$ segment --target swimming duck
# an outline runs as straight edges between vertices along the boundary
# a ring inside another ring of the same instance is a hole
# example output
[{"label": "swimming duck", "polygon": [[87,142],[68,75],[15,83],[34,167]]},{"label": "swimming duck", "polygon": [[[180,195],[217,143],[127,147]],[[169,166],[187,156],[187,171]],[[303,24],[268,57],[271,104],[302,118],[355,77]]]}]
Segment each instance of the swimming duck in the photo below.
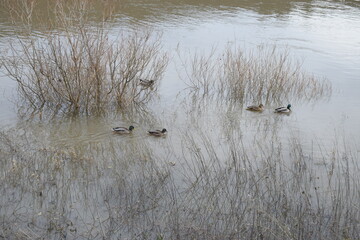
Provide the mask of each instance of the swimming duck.
[{"label": "swimming duck", "polygon": [[150,87],[156,82],[154,80],[150,80],[140,79],[140,85],[144,87]]},{"label": "swimming duck", "polygon": [[130,126],[129,128],[121,127],[116,127],[112,129],[113,131],[113,132],[121,134],[130,134],[134,128],[134,126]]},{"label": "swimming duck", "polygon": [[160,136],[164,136],[167,131],[164,127],[162,130],[152,130],[148,131],[149,134],[153,136],[160,137]]},{"label": "swimming duck", "polygon": [[245,109],[251,111],[255,111],[260,112],[264,110],[264,106],[265,105],[261,104],[257,106],[255,105],[249,106]]},{"label": "swimming duck", "polygon": [[280,107],[275,109],[275,113],[289,113],[291,111],[290,107],[291,109],[291,104],[288,104],[287,107]]}]

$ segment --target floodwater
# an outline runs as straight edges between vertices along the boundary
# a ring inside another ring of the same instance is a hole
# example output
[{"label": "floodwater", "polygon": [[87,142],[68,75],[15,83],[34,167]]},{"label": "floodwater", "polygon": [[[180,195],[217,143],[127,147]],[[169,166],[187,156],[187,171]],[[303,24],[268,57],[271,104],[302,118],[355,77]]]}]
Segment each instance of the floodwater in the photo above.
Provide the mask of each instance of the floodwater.
[{"label": "floodwater", "polygon": [[[291,122],[291,129],[304,135],[306,139],[320,138],[328,141],[338,134],[355,141],[360,137],[360,112],[356,107],[359,103],[358,90],[360,86],[360,48],[359,1],[273,1],[269,2],[255,1],[227,1],[221,4],[216,4],[210,1],[168,1],[164,2],[154,1],[132,1],[114,4],[113,13],[115,17],[110,31],[116,33],[124,30],[137,29],[141,31],[150,28],[163,34],[162,42],[165,50],[169,52],[171,60],[160,86],[158,100],[151,103],[149,107],[159,122],[155,122],[139,128],[166,126],[172,132],[180,131],[193,123],[185,121],[189,118],[178,110],[183,109],[178,94],[187,87],[181,76],[184,71],[176,56],[183,54],[210,52],[212,48],[223,49],[225,45],[233,43],[246,50],[250,50],[261,44],[275,45],[279,48],[286,48],[290,50],[291,57],[302,62],[304,71],[321,78],[325,78],[332,83],[333,90],[331,98],[323,101],[293,103],[293,113],[285,121]],[[101,140],[100,136],[104,136],[111,127],[121,125],[138,124],[137,120],[117,117],[87,118],[86,121],[78,120],[81,131],[68,131],[72,126],[73,120],[61,119],[62,125],[55,122],[41,123],[40,130],[49,134],[56,144],[65,141],[69,138],[73,141],[92,141]],[[19,116],[14,99],[16,95],[16,83],[3,75],[1,79],[1,126],[7,128],[23,126],[24,122]],[[0,45],[3,49],[10,39],[17,37],[13,34],[14,26],[10,24],[8,14],[2,9],[4,13],[0,19]],[[245,119],[272,118],[271,110],[278,106],[267,106],[266,114],[260,116],[245,112],[240,108],[233,108],[233,114]],[[215,115],[220,112],[216,111],[205,117],[213,127],[222,126]],[[34,9],[42,13],[46,6],[45,1],[40,1]],[[63,127],[64,129],[51,136],[55,124],[57,128]],[[32,129],[38,127],[36,121],[26,126]],[[37,24],[35,20],[33,28],[41,34],[41,28],[37,29]],[[99,14],[105,6],[98,4]]]},{"label": "floodwater", "polygon": [[[77,201],[70,208],[81,212],[87,207],[80,204],[83,196],[100,194],[96,184],[89,186],[80,181],[90,178],[105,187],[115,184],[115,178],[106,178],[109,170],[116,168],[115,160],[121,156],[125,159],[146,159],[154,154],[176,167],[186,168],[181,163],[187,149],[212,152],[200,141],[205,141],[215,147],[214,152],[221,156],[231,137],[230,144],[241,142],[242,148],[249,149],[254,145],[263,145],[265,149],[275,141],[285,147],[294,138],[299,140],[305,151],[320,151],[319,155],[323,156],[324,152],[318,149],[331,149],[342,144],[351,146],[351,151],[359,152],[360,140],[360,93],[360,1],[234,1],[228,0],[220,2],[201,0],[166,1],[139,0],[115,2],[112,11],[114,17],[109,30],[116,35],[122,31],[143,31],[151,29],[162,34],[163,49],[169,53],[170,61],[159,86],[157,96],[148,103],[146,109],[121,112],[108,112],[100,116],[42,116],[18,105],[16,83],[8,77],[0,65],[0,129],[18,137],[20,144],[34,144],[38,147],[67,153],[83,155],[85,160],[81,163],[63,163],[74,171],[81,169],[81,173],[66,172],[64,176],[73,179],[81,178],[68,193]],[[261,114],[244,110],[250,102],[238,103],[201,98],[188,91],[185,71],[191,67],[189,62],[180,60],[196,53],[208,54],[215,48],[219,52],[231,43],[249,52],[260,45],[276,46],[278,50],[289,49],[291,58],[301,62],[304,71],[331,83],[332,89],[330,96],[312,100],[284,99],[283,106],[292,103],[292,113],[288,115],[273,114],[273,108],[279,107],[278,103],[269,103]],[[5,9],[0,3],[0,47],[2,52],[10,41],[18,37]],[[38,20],[33,22],[33,30],[40,37],[47,32],[39,25],[45,18],[46,1],[38,1],[34,11],[41,13]],[[114,126],[135,126],[134,134],[127,136],[114,135],[111,130]],[[165,128],[169,131],[165,138],[153,138],[146,134],[147,130]],[[100,155],[109,162],[101,162],[104,172],[97,172],[89,166]],[[93,21],[97,21],[106,7],[103,1],[94,1],[98,12],[94,12]],[[61,209],[63,204],[54,200],[46,206],[31,206],[36,209],[52,208]],[[47,167],[46,163],[39,163],[38,169]],[[90,213],[85,213],[84,219],[91,219]],[[192,145],[191,140],[203,148]],[[35,197],[26,196],[37,203]],[[60,206],[50,206],[54,202]],[[32,148],[28,151],[37,151]]]}]

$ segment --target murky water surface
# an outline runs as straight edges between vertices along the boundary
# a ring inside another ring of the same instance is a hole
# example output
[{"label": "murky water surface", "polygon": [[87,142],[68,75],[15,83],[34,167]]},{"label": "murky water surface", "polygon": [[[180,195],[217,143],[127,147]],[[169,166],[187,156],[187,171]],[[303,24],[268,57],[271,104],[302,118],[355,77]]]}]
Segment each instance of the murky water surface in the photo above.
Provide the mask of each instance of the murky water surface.
[{"label": "murky water surface", "polygon": [[[287,47],[294,58],[303,62],[304,70],[317,76],[327,78],[333,85],[333,93],[329,101],[303,102],[293,104],[293,114],[285,120],[294,129],[310,139],[318,137],[325,141],[335,135],[340,134],[352,139],[359,139],[360,131],[360,111],[355,107],[359,104],[358,90],[360,86],[360,26],[359,1],[272,1],[271,3],[258,1],[226,1],[220,5],[208,2],[176,1],[157,2],[145,1],[132,1],[116,5],[114,12],[115,18],[111,31],[115,33],[128,29],[145,29],[150,28],[163,33],[164,48],[171,53],[172,59],[160,88],[160,98],[149,105],[157,119],[154,123],[139,127],[165,126],[175,134],[188,126],[186,113],[174,110],[179,108],[181,100],[177,96],[186,86],[179,76],[183,71],[177,58],[178,54],[207,53],[214,47],[221,49],[230,42],[245,49],[251,49],[260,44],[275,44],[281,48]],[[26,123],[28,128],[39,128],[47,134],[51,134],[53,128],[64,128],[52,137],[55,145],[67,139],[82,142],[102,140],[94,135],[105,136],[111,127],[119,125],[140,124],[133,119],[115,116],[115,118],[105,117],[100,119],[90,117],[85,121],[79,120],[78,127],[83,131],[76,132],[68,131],[73,121],[62,118],[62,125],[50,121],[40,126],[35,123]],[[16,84],[5,76],[1,76],[1,103],[2,109],[0,116],[2,126],[7,128],[26,124],[18,117],[13,99],[16,94]],[[8,21],[6,12],[0,19],[0,46],[5,47],[8,41],[17,37],[12,31],[13,27]],[[263,117],[271,120],[277,116],[270,114],[274,106],[266,106],[266,116],[257,116],[243,111],[242,107],[232,109],[234,115],[238,115],[245,119],[255,120]],[[217,115],[222,113],[217,111],[205,117],[215,126],[222,127]],[[41,2],[36,9],[40,11],[46,8],[46,4]],[[99,15],[104,6],[98,5]],[[35,21],[34,30],[37,26]]]},{"label": "murky water surface", "polygon": [[[84,163],[73,163],[84,172],[83,180],[92,175],[105,186],[113,184],[114,179],[106,178],[106,171],[116,167],[113,160],[123,156],[127,159],[146,159],[156,153],[168,163],[176,163],[179,168],[191,167],[181,163],[181,157],[185,149],[190,149],[189,139],[198,142],[204,141],[203,133],[212,146],[220,146],[213,150],[221,156],[230,139],[246,149],[256,146],[282,142],[285,148],[289,139],[300,139],[304,149],[323,155],[318,146],[330,149],[343,141],[351,143],[358,153],[360,144],[360,94],[360,1],[222,1],[218,4],[213,1],[163,1],[122,1],[112,9],[115,17],[111,25],[111,32],[114,36],[123,31],[143,31],[150,29],[162,33],[163,48],[170,54],[170,63],[160,84],[158,96],[147,104],[147,109],[122,112],[110,112],[100,116],[65,117],[61,116],[41,116],[37,113],[33,114],[17,104],[16,83],[3,74],[3,66],[0,66],[0,128],[13,133],[23,139],[37,139],[35,144],[64,151],[68,154],[73,151],[84,156]],[[317,77],[326,79],[332,84],[332,93],[330,97],[309,101],[286,99],[281,105],[292,104],[292,113],[288,115],[278,115],[273,113],[273,109],[280,106],[274,104],[266,105],[263,113],[250,112],[245,110],[246,105],[251,103],[237,104],[208,99],[197,98],[187,92],[185,69],[189,67],[189,62],[179,60],[195,53],[208,54],[215,48],[220,52],[229,44],[235,44],[246,51],[250,51],[260,45],[276,45],[279,50],[289,49],[291,58],[302,62],[304,71]],[[0,3],[0,49],[6,48],[8,42],[17,38],[7,12]],[[135,125],[134,133],[129,136],[120,136],[112,134],[111,127]],[[102,162],[104,173],[94,172],[86,163],[91,163],[99,155],[110,162]],[[153,138],[145,133],[150,129],[164,127],[168,130],[167,138]],[[94,23],[105,8],[102,1],[96,4],[98,11],[94,13]],[[36,10],[40,13],[46,12],[46,1],[39,1]],[[41,36],[46,33],[35,21],[32,28]],[[78,182],[74,185],[81,189],[82,183]],[[73,189],[70,193],[78,192]],[[152,149],[148,152],[143,149]]]}]

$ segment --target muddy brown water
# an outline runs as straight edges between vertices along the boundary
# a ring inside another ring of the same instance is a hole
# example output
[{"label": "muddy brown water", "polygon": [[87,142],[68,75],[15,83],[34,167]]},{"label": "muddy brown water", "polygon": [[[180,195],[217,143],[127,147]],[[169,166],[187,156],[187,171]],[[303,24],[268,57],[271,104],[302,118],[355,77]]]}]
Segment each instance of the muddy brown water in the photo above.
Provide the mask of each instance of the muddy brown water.
[{"label": "muddy brown water", "polygon": [[[111,185],[114,180],[106,177],[106,172],[116,167],[111,160],[119,156],[136,159],[144,159],[156,152],[165,162],[176,163],[175,167],[181,167],[181,157],[185,149],[190,147],[186,141],[193,137],[195,142],[202,142],[204,133],[212,146],[219,146],[215,150],[219,155],[226,149],[229,140],[242,142],[247,150],[262,143],[265,147],[274,142],[282,142],[285,148],[291,139],[299,139],[308,155],[313,151],[321,157],[325,153],[316,147],[331,149],[344,143],[350,146],[352,152],[359,152],[360,134],[360,1],[222,1],[220,5],[212,1],[141,1],[137,1],[120,1],[112,7],[113,18],[110,30],[116,35],[120,31],[143,31],[150,28],[162,34],[163,48],[170,54],[170,63],[160,84],[157,97],[148,103],[147,109],[125,112],[109,112],[101,116],[60,117],[60,116],[40,118],[37,112],[33,117],[29,112],[23,115],[24,110],[16,103],[16,83],[3,74],[0,78],[0,128],[18,137],[18,141],[30,139],[32,143],[51,149],[84,155],[84,161],[97,161],[91,158],[92,152],[109,158],[109,162],[100,163],[104,171],[99,177],[90,166],[80,166],[82,179],[95,175],[96,181]],[[280,49],[289,49],[291,57],[302,62],[305,71],[318,77],[327,79],[332,85],[332,93],[329,98],[310,101],[298,101],[284,100],[283,105],[292,104],[292,113],[288,115],[278,115],[273,113],[273,109],[279,106],[274,104],[266,105],[263,114],[246,111],[244,105],[207,99],[197,99],[185,91],[184,70],[178,54],[208,53],[215,47],[220,50],[230,43],[250,51],[260,44],[276,45]],[[5,49],[8,42],[17,37],[6,11],[0,3],[0,47]],[[75,189],[69,191],[76,200],[72,208],[85,209],[81,204],[81,191],[85,191],[81,181],[74,184]],[[112,127],[135,125],[133,135],[121,136],[112,133]],[[164,126],[168,131],[166,138],[153,138],[147,135],[148,129],[162,129]],[[95,1],[97,12],[93,13],[94,22],[100,18],[102,11],[106,11],[108,7]],[[48,6],[46,1],[39,1],[35,10],[42,14]],[[45,34],[35,21],[33,27],[40,37]],[[42,214],[44,206],[34,206],[34,214]],[[47,204],[60,203],[51,198]],[[73,172],[79,166],[75,165],[70,167]],[[90,186],[91,191],[97,191],[96,186]],[[47,17],[39,15],[40,22]],[[71,171],[66,173],[74,178]],[[37,200],[27,196],[37,204]],[[92,217],[85,214],[84,219]],[[59,210],[62,206],[53,206]]]}]

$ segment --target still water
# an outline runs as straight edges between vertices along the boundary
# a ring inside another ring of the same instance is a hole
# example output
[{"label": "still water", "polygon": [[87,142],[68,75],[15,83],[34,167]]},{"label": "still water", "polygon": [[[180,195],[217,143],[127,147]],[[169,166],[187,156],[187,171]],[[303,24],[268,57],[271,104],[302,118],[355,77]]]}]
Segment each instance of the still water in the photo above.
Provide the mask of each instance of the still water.
[{"label": "still water", "polygon": [[[125,1],[117,3],[112,6],[114,18],[110,30],[115,34],[121,31],[151,29],[162,34],[163,47],[169,53],[171,60],[160,86],[158,97],[148,105],[151,117],[143,117],[136,114],[132,116],[126,115],[108,114],[104,117],[81,117],[75,120],[64,118],[42,122],[25,120],[18,113],[16,102],[16,84],[6,76],[1,76],[0,98],[1,110],[0,114],[1,126],[6,129],[17,128],[32,129],[39,134],[39,139],[45,139],[56,145],[93,142],[100,141],[109,137],[109,131],[113,126],[136,124],[138,132],[155,127],[166,127],[171,135],[176,135],[195,124],[188,113],[192,112],[204,131],[210,131],[214,128],[222,128],[224,121],[231,121],[236,127],[236,121],[245,129],[256,121],[276,122],[278,117],[273,115],[271,110],[278,106],[268,106],[262,116],[243,111],[244,106],[232,106],[230,111],[226,105],[214,107],[215,103],[209,103],[205,111],[197,113],[191,110],[191,103],[184,103],[183,91],[187,87],[182,77],[184,69],[178,57],[195,53],[208,53],[214,48],[221,50],[228,44],[234,44],[246,50],[250,50],[261,44],[276,45],[279,49],[286,48],[290,50],[291,57],[302,62],[305,71],[320,78],[324,78],[331,82],[333,91],[330,99],[308,102],[294,102],[292,115],[284,118],[280,127],[290,129],[291,134],[299,134],[308,143],[315,139],[321,139],[322,144],[332,144],[335,136],[342,136],[357,144],[360,136],[360,112],[357,107],[360,101],[358,91],[360,87],[360,3],[355,1],[227,1],[217,4],[211,1]],[[0,45],[3,49],[12,38],[16,38],[6,10],[0,4],[2,13],[0,19]],[[47,6],[46,1],[39,1],[34,10],[42,13]],[[106,7],[95,1],[95,5],[99,11],[94,13],[94,20]],[[42,30],[34,20],[33,29],[41,35]],[[288,136],[285,130],[282,136]]]},{"label": "still water", "polygon": [[[302,231],[307,235],[283,235],[277,239],[299,239],[317,231],[310,239],[353,239],[344,233],[354,227],[353,240],[358,238],[356,219],[358,215],[358,160],[360,141],[360,94],[360,1],[230,1],[183,0],[159,1],[146,0],[124,1],[94,1],[95,10],[92,14],[90,24],[96,24],[107,10],[113,15],[109,29],[111,34],[115,36],[122,32],[152,30],[162,34],[162,47],[169,55],[170,61],[156,95],[145,108],[106,113],[100,116],[53,116],[25,109],[17,100],[17,84],[3,73],[4,68],[0,65],[0,130],[8,135],[0,134],[0,156],[4,156],[0,162],[0,218],[2,235],[30,239],[182,239],[179,235],[173,235],[172,229],[189,229],[194,232],[198,223],[200,233],[208,225],[214,235],[194,235],[193,239],[241,239],[258,231],[250,223],[255,223],[251,216],[265,222],[263,229],[272,234],[270,227],[278,224],[278,218],[291,211],[281,228],[296,233],[301,228],[296,224],[299,217],[310,226]],[[302,63],[304,72],[331,83],[332,89],[330,96],[312,100],[286,99],[282,102],[265,104],[265,109],[261,114],[244,110],[250,102],[239,103],[217,98],[200,97],[189,92],[186,70],[192,67],[187,57],[197,54],[221,53],[230,44],[250,52],[259,45],[274,46],[280,50],[288,49],[291,58]],[[9,12],[0,1],[0,52],[4,53],[9,43],[18,37],[17,25],[10,22]],[[38,0],[33,11],[39,16],[32,23],[33,34],[39,38],[47,34],[41,23],[47,20],[47,9],[53,1]],[[133,135],[121,136],[112,133],[112,127],[135,125]],[[274,115],[273,108],[292,103],[292,113],[288,115]],[[154,128],[169,130],[165,138],[147,136],[146,131]],[[347,219],[338,221],[352,224],[338,232],[328,225],[338,220],[337,215]],[[211,238],[220,232],[222,227],[238,234]],[[267,225],[263,212],[277,220]],[[244,231],[237,233],[237,227],[233,222],[244,224]],[[211,208],[217,204],[221,207],[218,213]],[[256,201],[265,210],[257,211]],[[192,238],[185,234],[183,239]]]}]

